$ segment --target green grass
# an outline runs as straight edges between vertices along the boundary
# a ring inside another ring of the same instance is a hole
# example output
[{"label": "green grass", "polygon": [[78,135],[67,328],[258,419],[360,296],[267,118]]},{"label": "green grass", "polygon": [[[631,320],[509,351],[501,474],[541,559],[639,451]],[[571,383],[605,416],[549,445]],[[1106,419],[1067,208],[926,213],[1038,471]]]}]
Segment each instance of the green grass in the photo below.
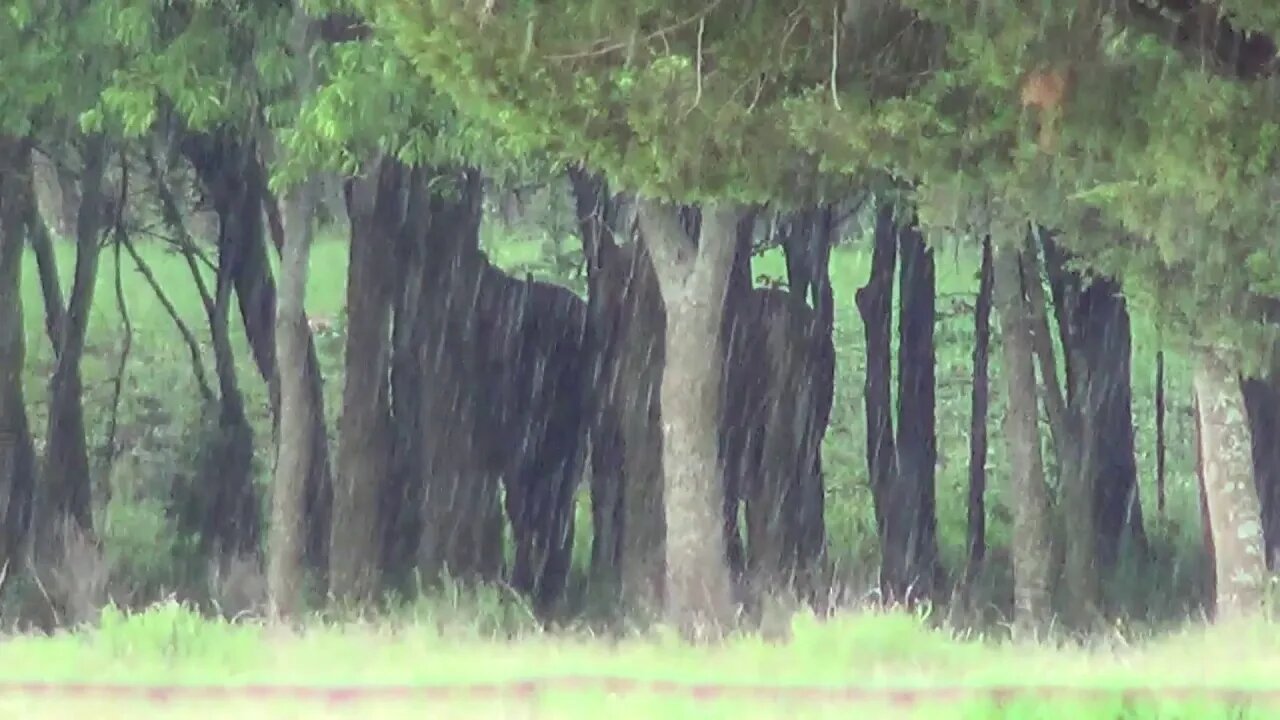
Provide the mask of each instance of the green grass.
[{"label": "green grass", "polygon": [[[0,682],[30,681],[162,685],[275,685],[336,686],[451,685],[581,677],[739,686],[908,689],[1083,688],[1104,690],[1178,688],[1246,690],[1270,688],[1280,667],[1280,630],[1270,625],[1245,628],[1189,629],[1140,646],[1100,642],[1089,648],[1066,649],[961,637],[929,627],[917,617],[903,614],[848,614],[823,623],[803,614],[793,618],[785,644],[739,636],[718,647],[692,647],[660,634],[612,642],[584,635],[520,634],[517,640],[476,630],[485,624],[474,613],[486,604],[470,597],[467,609],[435,607],[424,601],[378,623],[315,624],[297,632],[253,624],[207,620],[172,602],[132,615],[108,609],[97,628],[46,638],[17,637],[0,644]],[[304,701],[185,703],[143,706],[129,699],[94,704],[99,717],[118,717],[144,709],[146,717],[203,717],[214,711],[252,717],[354,717],[376,711],[376,717],[406,717],[426,711],[446,716],[591,718],[596,717],[802,717],[1081,718],[1228,717],[1224,714],[1097,714],[1103,703],[1036,702],[998,715],[982,701],[924,703],[910,713],[870,704],[851,706],[813,700],[702,700],[645,691],[611,697],[598,691],[565,689],[531,700],[452,700],[426,707],[404,700],[323,708]],[[73,707],[74,701],[4,698],[0,703],[4,717],[44,717]],[[450,612],[474,614],[441,622]],[[1171,709],[1191,710],[1186,704],[1167,702]]]}]

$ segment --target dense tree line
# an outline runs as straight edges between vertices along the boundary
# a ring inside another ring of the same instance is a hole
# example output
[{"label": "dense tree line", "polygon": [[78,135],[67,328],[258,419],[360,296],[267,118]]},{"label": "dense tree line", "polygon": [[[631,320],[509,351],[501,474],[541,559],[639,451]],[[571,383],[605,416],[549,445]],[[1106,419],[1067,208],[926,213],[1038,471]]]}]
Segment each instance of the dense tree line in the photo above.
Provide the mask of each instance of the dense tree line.
[{"label": "dense tree line", "polygon": [[[927,0],[687,3],[391,1],[222,3],[62,0],[16,4],[0,22],[0,234],[0,563],[65,587],[58,558],[96,532],[81,364],[103,248],[127,251],[161,298],[130,237],[142,217],[156,217],[188,265],[207,320],[214,367],[209,379],[195,331],[169,309],[189,350],[209,433],[198,478],[175,488],[172,512],[218,565],[264,557],[273,611],[298,613],[315,587],[337,602],[367,603],[418,578],[508,583],[547,618],[562,605],[573,562],[576,490],[588,475],[593,539],[588,572],[622,609],[661,612],[691,635],[716,634],[779,593],[821,607],[831,582],[822,442],[831,421],[836,364],[830,261],[843,218],[869,204],[871,271],[855,300],[865,339],[866,472],[880,547],[881,598],[906,603],[968,595],[986,557],[989,361],[998,359],[1013,500],[1012,597],[1020,625],[1043,626],[1057,610],[1081,628],[1110,613],[1099,587],[1129,546],[1143,557],[1150,532],[1137,491],[1129,304],[1140,301],[1194,363],[1200,479],[1219,615],[1257,613],[1280,529],[1276,492],[1275,263],[1271,256],[1280,132],[1271,120],[1279,14],[1267,1],[1053,4]],[[966,567],[946,567],[937,539],[937,240],[967,241],[982,255],[974,328]],[[486,188],[553,183],[570,191],[588,279],[585,299],[565,287],[501,271],[479,243]],[[340,419],[331,449],[318,352],[305,306],[311,248],[330,175],[340,176],[349,251]],[[44,433],[32,429],[25,400],[20,261],[34,254],[54,358]],[[35,158],[49,158],[73,197],[75,268],[64,298],[47,218],[37,210]],[[270,403],[271,437],[254,437],[232,348],[232,323],[242,326]],[[786,289],[759,287],[750,273],[753,251],[779,247],[786,258]],[[252,478],[259,447],[273,451],[269,510]],[[217,217],[211,244],[189,227],[197,200]],[[72,612],[69,590],[52,600]]]}]

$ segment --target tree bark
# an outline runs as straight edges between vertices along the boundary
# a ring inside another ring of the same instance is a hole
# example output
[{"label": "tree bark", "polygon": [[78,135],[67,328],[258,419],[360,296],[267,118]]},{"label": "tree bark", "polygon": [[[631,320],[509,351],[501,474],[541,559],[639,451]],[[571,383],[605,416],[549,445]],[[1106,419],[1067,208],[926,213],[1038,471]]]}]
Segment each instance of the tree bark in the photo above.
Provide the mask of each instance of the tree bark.
[{"label": "tree bark", "polygon": [[[268,390],[273,432],[279,433],[280,397],[276,329],[276,288],[271,272],[267,246],[267,230],[263,221],[263,209],[271,210],[274,202],[266,188],[266,173],[255,143],[224,131],[211,134],[186,134],[181,147],[212,199],[219,222],[219,288],[226,282],[234,291],[254,362]],[[310,464],[307,478],[305,562],[320,575],[327,569],[332,492],[330,460],[323,409],[322,380],[313,339],[308,324],[306,362],[309,402],[319,408],[312,431]],[[283,248],[283,236],[272,238],[278,250]],[[229,297],[219,300],[219,311],[230,302]],[[281,234],[279,228],[271,227],[272,235]]]},{"label": "tree bark", "polygon": [[697,236],[683,228],[676,207],[648,198],[639,200],[638,215],[644,240],[651,253],[666,312],[665,352],[666,360],[661,386],[663,498],[667,529],[665,603],[667,615],[688,637],[719,637],[731,627],[736,614],[723,537],[723,474],[718,451],[718,427],[722,360],[718,340],[723,319],[726,292],[736,245],[736,229],[741,210],[729,204],[717,204],[705,208]]},{"label": "tree bark", "polygon": [[590,429],[591,475],[590,481],[593,525],[593,538],[589,573],[594,585],[616,598],[620,592],[623,538],[623,477],[618,460],[623,454],[621,431],[610,402],[617,384],[612,374],[612,342],[618,328],[611,320],[615,304],[605,283],[609,274],[602,263],[615,257],[618,242],[616,236],[620,231],[619,202],[612,196],[604,177],[570,165],[568,175],[575,203],[575,212],[587,268],[588,294],[588,318],[585,341],[590,363],[587,379],[593,389]]},{"label": "tree bark", "polygon": [[1052,560],[1049,501],[1040,446],[1039,418],[1033,348],[1033,315],[1026,293],[1019,250],[1003,247],[995,252],[993,299],[999,314],[1004,362],[1001,370],[1006,380],[1008,404],[1004,425],[1014,501],[1013,552],[1015,623],[1022,630],[1032,630],[1045,626],[1051,616]]},{"label": "tree bark", "polygon": [[478,253],[481,198],[479,172],[466,168],[438,178],[458,183],[455,200],[423,185],[423,193],[430,193],[431,224],[425,245],[423,299],[421,360],[424,370],[421,426],[424,436],[422,465],[425,474],[421,541],[417,560],[420,575],[429,582],[445,574],[462,581],[494,580],[501,574],[503,521],[498,476],[486,469],[480,456],[477,394],[480,381],[476,370],[483,360],[477,323],[483,322],[481,299],[484,258]]},{"label": "tree bark", "polygon": [[350,198],[350,251],[347,292],[347,328],[342,416],[339,425],[338,471],[335,478],[330,560],[330,594],[344,601],[368,601],[377,591],[379,560],[379,500],[390,469],[392,445],[388,371],[390,352],[391,291],[397,223],[383,221],[398,217],[394,205],[407,170],[390,158],[383,157],[370,164],[367,178],[352,179]]},{"label": "tree bark", "polygon": [[[1094,507],[1096,478],[1092,472],[1090,462],[1095,453],[1093,438],[1084,428],[1083,392],[1071,393],[1074,388],[1084,389],[1088,384],[1082,378],[1088,365],[1080,358],[1068,311],[1059,315],[1059,329],[1063,333],[1064,365],[1067,384],[1065,393],[1059,378],[1047,303],[1043,289],[1037,236],[1043,232],[1033,227],[1028,230],[1021,262],[1022,281],[1032,319],[1031,334],[1032,347],[1039,364],[1045,411],[1048,418],[1061,487],[1061,505],[1064,530],[1063,563],[1063,582],[1073,590],[1066,598],[1065,616],[1070,626],[1083,627],[1097,619],[1100,594],[1097,569],[1097,536]],[[1063,299],[1056,307],[1068,308],[1068,301]]]},{"label": "tree bark", "polygon": [[1146,538],[1138,492],[1131,394],[1131,339],[1129,315],[1118,283],[1105,277],[1086,278],[1067,267],[1068,258],[1047,233],[1043,233],[1045,261],[1065,356],[1066,376],[1066,401],[1080,435],[1075,445],[1078,469],[1087,484],[1095,537],[1094,558],[1101,569],[1114,569],[1126,529],[1139,550],[1145,550]]},{"label": "tree bark", "polygon": [[856,302],[864,324],[866,361],[864,392],[868,473],[881,549],[880,592],[885,603],[905,601],[913,579],[906,545],[913,525],[914,509],[898,490],[897,454],[893,428],[891,383],[892,371],[891,330],[893,287],[897,248],[897,236],[893,205],[885,201],[877,210],[871,271],[867,284],[856,292]]},{"label": "tree bark", "polygon": [[986,518],[985,495],[987,482],[986,465],[988,450],[987,424],[989,409],[989,372],[990,318],[992,306],[993,278],[993,261],[990,235],[983,236],[979,286],[974,310],[975,332],[971,402],[969,473],[967,515],[967,558],[965,578],[966,593],[971,598],[974,585],[985,559],[986,551]]},{"label": "tree bark", "polygon": [[908,554],[916,583],[912,593],[924,598],[931,598],[940,584],[942,570],[938,554],[936,506],[936,466],[937,462],[934,329],[936,314],[936,276],[932,251],[913,221],[898,226],[901,262],[900,277],[897,455],[898,482],[914,507],[913,531],[908,539]]},{"label": "tree bark", "polygon": [[1262,521],[1253,473],[1250,432],[1245,405],[1238,381],[1239,366],[1229,348],[1212,347],[1197,349],[1194,383],[1199,415],[1205,497],[1210,517],[1216,573],[1216,619],[1223,620],[1257,616],[1262,614],[1266,573]]},{"label": "tree bark", "polygon": [[81,363],[97,277],[101,233],[104,222],[103,180],[107,155],[105,138],[100,135],[85,137],[83,148],[84,162],[76,227],[77,253],[73,284],[59,339],[55,348],[56,364],[49,383],[48,423],[39,519],[42,532],[52,533],[38,544],[52,553],[56,550],[64,521],[69,518],[81,531],[91,535],[93,530],[91,479],[83,413]]},{"label": "tree bark", "polygon": [[31,152],[29,144],[23,139],[0,136],[0,523],[0,568],[10,568],[23,550],[30,522],[36,474],[36,458],[26,409],[22,375],[26,354],[21,286],[21,262],[24,249],[27,207],[35,204],[29,194],[31,187]]},{"label": "tree bark", "polygon": [[[305,311],[306,289],[314,230],[313,219],[319,188],[314,177],[307,177],[286,192],[283,214],[284,234],[280,264],[281,282],[276,308],[277,371],[280,382],[280,415],[268,542],[268,596],[272,615],[282,618],[294,617],[305,607],[306,489],[316,438],[313,431],[319,410],[310,391],[307,364],[310,334]],[[297,60],[294,81],[301,97],[313,92],[316,68],[311,50],[316,40],[316,26],[302,9],[295,9],[288,33],[289,44]]]},{"label": "tree bark", "polygon": [[1252,442],[1252,457],[1257,491],[1259,498],[1268,570],[1274,570],[1280,557],[1280,389],[1277,385],[1276,367],[1258,377],[1244,379],[1240,385],[1247,411]]}]

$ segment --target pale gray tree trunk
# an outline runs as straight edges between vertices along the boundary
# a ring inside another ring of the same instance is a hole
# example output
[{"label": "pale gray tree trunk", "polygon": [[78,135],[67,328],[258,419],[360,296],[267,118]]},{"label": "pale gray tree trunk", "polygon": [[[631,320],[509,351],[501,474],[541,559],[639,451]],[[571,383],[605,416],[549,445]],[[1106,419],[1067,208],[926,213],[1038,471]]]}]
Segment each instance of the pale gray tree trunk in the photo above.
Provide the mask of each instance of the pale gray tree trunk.
[{"label": "pale gray tree trunk", "polygon": [[722,357],[719,338],[736,239],[737,223],[742,211],[732,203],[714,203],[703,208],[701,228],[696,239],[683,227],[675,205],[644,198],[638,204],[638,216],[643,238],[651,254],[666,312],[665,365],[660,391],[662,434],[663,492],[666,533],[665,607],[668,618],[690,637],[717,637],[729,629],[736,614],[723,533],[723,471],[717,449]]},{"label": "pale gray tree trunk", "polygon": [[1231,349],[1214,347],[1197,350],[1194,386],[1200,417],[1200,435],[1204,487],[1213,541],[1216,572],[1216,618],[1224,620],[1259,615],[1263,608],[1266,569],[1259,497],[1253,478],[1251,435],[1243,397],[1238,380],[1239,365]]},{"label": "pale gray tree trunk", "polygon": [[996,251],[994,270],[994,304],[999,314],[1004,363],[1002,369],[1008,401],[1004,426],[1012,482],[1014,515],[1012,540],[1016,623],[1020,629],[1033,630],[1046,625],[1051,616],[1052,564],[1049,500],[1042,456],[1035,370],[1033,358],[1033,333],[1034,317],[1026,295],[1018,245],[1002,247]]},{"label": "pale gray tree trunk", "polygon": [[[308,177],[288,189],[283,200],[283,245],[281,253],[279,289],[276,308],[277,370],[280,380],[280,416],[268,542],[268,597],[273,616],[291,617],[303,609],[306,487],[316,435],[312,431],[318,411],[306,371],[310,336],[305,310],[306,287],[314,232],[313,217],[320,190],[314,178]],[[294,82],[302,95],[312,92],[316,71],[310,50],[316,38],[314,25],[301,8],[295,8],[289,39],[291,47],[299,60]]]}]

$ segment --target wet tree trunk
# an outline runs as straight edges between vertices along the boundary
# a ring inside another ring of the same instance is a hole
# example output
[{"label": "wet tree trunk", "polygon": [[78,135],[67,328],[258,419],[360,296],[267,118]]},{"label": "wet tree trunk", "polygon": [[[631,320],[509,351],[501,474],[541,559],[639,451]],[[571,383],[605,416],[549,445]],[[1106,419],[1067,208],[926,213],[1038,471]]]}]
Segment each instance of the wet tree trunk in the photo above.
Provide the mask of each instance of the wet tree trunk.
[{"label": "wet tree trunk", "polygon": [[1032,630],[1045,626],[1051,615],[1052,565],[1049,501],[1040,446],[1039,418],[1033,348],[1033,313],[1027,298],[1019,251],[1003,246],[996,251],[993,267],[993,302],[999,313],[1004,362],[1001,370],[1006,380],[1008,403],[1004,426],[1013,489],[1014,517],[1012,538],[1016,624],[1021,630]]},{"label": "wet tree trunk", "polygon": [[587,267],[588,291],[588,318],[585,343],[589,356],[589,367],[585,380],[593,390],[590,428],[593,537],[590,565],[590,577],[596,586],[615,596],[620,592],[623,538],[622,468],[614,461],[622,455],[622,440],[616,417],[609,411],[616,381],[611,375],[610,341],[617,328],[610,321],[612,303],[601,262],[617,247],[616,233],[620,231],[619,202],[611,195],[605,178],[571,165],[568,174],[575,203],[575,212]]},{"label": "wet tree trunk", "polygon": [[92,534],[91,482],[82,401],[81,362],[97,276],[101,234],[105,220],[103,186],[106,163],[106,140],[102,135],[86,137],[82,149],[84,166],[76,227],[77,252],[73,284],[64,321],[55,351],[56,363],[49,385],[49,402],[42,490],[38,515],[41,533],[48,533],[37,543],[51,553],[57,552],[64,521],[69,519],[83,532]]},{"label": "wet tree trunk", "polygon": [[[310,334],[305,311],[306,291],[314,229],[314,214],[320,189],[315,178],[307,177],[287,191],[283,204],[283,232],[280,267],[281,285],[275,309],[275,331],[280,397],[279,425],[273,483],[267,569],[268,599],[273,616],[294,618],[305,606],[305,565],[307,541],[307,489],[316,439],[314,428],[321,409],[316,405],[307,371]],[[300,9],[295,9],[288,32],[288,41],[297,61],[293,82],[303,98],[313,92],[316,80],[316,62],[311,51],[317,39],[317,25]],[[259,215],[262,208],[259,204],[252,211]]]},{"label": "wet tree trunk", "polygon": [[613,356],[606,368],[606,382],[620,439],[622,488],[620,567],[623,595],[635,611],[649,614],[662,609],[666,580],[667,519],[664,513],[663,439],[660,392],[666,364],[665,338],[667,325],[653,262],[644,242],[633,244],[627,257],[617,261],[622,276],[617,290],[604,289],[609,294],[617,293],[620,316],[611,339]]},{"label": "wet tree trunk", "polygon": [[933,253],[913,221],[898,226],[901,259],[900,282],[897,455],[898,481],[902,493],[909,497],[914,510],[913,529],[907,540],[907,551],[915,585],[911,594],[924,598],[931,598],[941,579],[941,573],[936,532],[936,472],[937,457],[936,434],[934,329],[936,313],[936,278]]},{"label": "wet tree trunk", "polygon": [[866,363],[864,391],[868,473],[881,548],[880,587],[883,601],[891,603],[903,600],[912,583],[907,541],[912,530],[914,509],[898,490],[896,454],[891,403],[891,331],[893,284],[896,263],[897,241],[893,204],[883,202],[877,210],[871,271],[867,284],[856,292],[856,302],[864,324]]},{"label": "wet tree trunk", "polygon": [[[228,282],[235,294],[255,365],[267,386],[274,432],[278,434],[280,410],[280,382],[278,370],[276,327],[276,291],[267,252],[268,235],[262,211],[274,202],[267,193],[265,172],[255,144],[236,136],[221,133],[212,135],[189,134],[183,138],[182,148],[212,200],[219,220],[219,283]],[[307,477],[305,561],[312,570],[322,574],[327,567],[332,490],[327,435],[323,415],[322,380],[313,339],[308,325],[305,365],[309,403],[321,408],[312,428],[311,455]],[[234,495],[243,484],[234,478],[218,484],[228,486],[218,491]],[[278,228],[272,228],[276,248],[283,249],[283,235]],[[225,434],[243,435],[236,425],[226,425]]]},{"label": "wet tree trunk", "polygon": [[644,240],[652,255],[666,313],[665,353],[666,361],[661,386],[663,497],[667,530],[665,608],[669,619],[689,637],[718,637],[731,628],[736,612],[724,543],[722,470],[718,449],[718,426],[722,364],[718,340],[723,320],[726,293],[736,246],[736,229],[742,211],[730,204],[705,207],[697,235],[683,228],[678,211],[672,205],[649,199],[639,200],[638,215]]},{"label": "wet tree trunk", "polygon": [[1252,442],[1252,458],[1256,486],[1259,498],[1268,570],[1274,570],[1280,557],[1280,391],[1277,387],[1277,372],[1273,367],[1261,377],[1244,379],[1240,385],[1247,411]]},{"label": "wet tree trunk", "polygon": [[804,357],[806,361],[799,378],[807,392],[803,405],[802,456],[811,463],[811,467],[795,469],[801,482],[789,530],[790,542],[796,543],[797,565],[801,577],[796,585],[804,592],[818,591],[817,572],[822,566],[826,549],[825,514],[825,485],[822,462],[822,442],[829,424],[835,382],[834,305],[830,276],[830,254],[836,239],[835,208],[831,203],[795,214],[782,228],[782,240],[788,271],[788,288],[798,301],[807,299],[813,310],[812,320],[804,323],[802,342],[806,350]]},{"label": "wet tree trunk", "polygon": [[312,401],[306,370],[309,331],[304,310],[310,251],[313,239],[312,222],[317,193],[314,181],[308,179],[289,191],[284,202],[283,220],[285,233],[281,264],[281,286],[277,307],[276,333],[280,374],[280,423],[273,486],[271,522],[268,544],[268,593],[274,613],[286,617],[296,615],[304,605],[304,565],[306,542],[306,486],[313,449],[312,427],[319,410]]},{"label": "wet tree trunk", "polygon": [[967,557],[965,579],[966,594],[972,599],[973,587],[986,557],[986,518],[985,495],[987,482],[986,467],[988,448],[987,422],[989,409],[989,372],[990,318],[992,306],[993,278],[993,262],[990,236],[984,236],[982,242],[982,254],[978,291],[974,309],[975,331],[971,401],[969,472],[967,515]]},{"label": "wet tree trunk", "polygon": [[1066,597],[1065,617],[1070,626],[1084,627],[1096,620],[1100,597],[1097,567],[1097,536],[1093,505],[1096,478],[1089,468],[1090,458],[1094,457],[1093,437],[1083,426],[1082,395],[1069,396],[1070,388],[1085,385],[1079,378],[1087,366],[1078,356],[1078,349],[1069,332],[1070,324],[1060,324],[1060,329],[1069,328],[1064,340],[1064,364],[1068,392],[1064,392],[1059,376],[1047,301],[1045,297],[1039,259],[1040,247],[1036,241],[1043,231],[1033,227],[1029,230],[1021,262],[1023,285],[1032,319],[1031,340],[1034,354],[1039,364],[1043,402],[1050,428],[1061,488],[1061,514],[1065,537],[1062,545],[1054,549],[1062,551],[1064,585],[1072,590]]},{"label": "wet tree trunk", "polygon": [[29,195],[31,184],[31,152],[29,144],[23,139],[0,136],[0,523],[0,567],[10,567],[24,547],[30,520],[36,472],[34,447],[27,415],[22,377],[26,353],[21,291],[22,257],[25,241],[26,214],[35,201]]},{"label": "wet tree trunk", "polygon": [[[1096,560],[1102,569],[1114,568],[1126,528],[1139,550],[1146,548],[1145,534],[1138,491],[1131,394],[1131,341],[1129,316],[1117,282],[1101,277],[1087,279],[1067,268],[1067,257],[1047,233],[1043,234],[1046,265],[1065,356],[1066,374],[1066,403],[1080,431],[1076,465],[1090,489]],[[1095,558],[1088,558],[1091,567]]]},{"label": "wet tree trunk", "polygon": [[425,168],[415,168],[402,177],[403,185],[397,201],[401,203],[394,247],[395,270],[390,281],[394,292],[390,366],[392,433],[391,467],[381,500],[382,564],[385,573],[403,586],[411,577],[423,538],[423,501],[428,478],[425,468],[428,438],[423,424],[428,383],[434,382],[428,373],[429,318],[438,309],[426,306],[425,294],[433,280],[428,274],[428,257],[432,255],[428,232],[433,226],[429,198],[425,185],[431,175]]},{"label": "wet tree trunk", "polygon": [[1231,351],[1223,348],[1202,348],[1197,353],[1194,383],[1199,415],[1205,496],[1210,517],[1216,569],[1216,619],[1223,620],[1260,615],[1263,609],[1266,568],[1259,501],[1252,475],[1251,439],[1246,410],[1238,379],[1239,366],[1233,363]]},{"label": "wet tree trunk", "polygon": [[423,266],[426,276],[422,283],[425,312],[421,315],[423,344],[419,352],[424,371],[421,425],[424,435],[422,467],[426,473],[418,567],[422,577],[430,582],[447,573],[452,578],[468,582],[496,579],[501,574],[503,521],[499,490],[500,478],[484,467],[480,456],[477,396],[478,384],[495,380],[476,376],[484,354],[477,323],[486,322],[481,300],[484,262],[478,252],[481,205],[480,173],[470,168],[439,176],[438,180],[457,182],[455,199],[450,199],[422,185],[423,194],[430,192],[431,221]]},{"label": "wet tree trunk", "polygon": [[379,502],[390,468],[392,445],[388,368],[390,355],[391,279],[395,268],[394,242],[399,229],[397,202],[406,170],[392,159],[384,157],[372,163],[367,177],[351,180],[348,212],[351,222],[347,294],[347,329],[342,417],[339,423],[338,471],[335,477],[330,555],[330,592],[336,599],[366,602],[376,594],[380,561]]}]

